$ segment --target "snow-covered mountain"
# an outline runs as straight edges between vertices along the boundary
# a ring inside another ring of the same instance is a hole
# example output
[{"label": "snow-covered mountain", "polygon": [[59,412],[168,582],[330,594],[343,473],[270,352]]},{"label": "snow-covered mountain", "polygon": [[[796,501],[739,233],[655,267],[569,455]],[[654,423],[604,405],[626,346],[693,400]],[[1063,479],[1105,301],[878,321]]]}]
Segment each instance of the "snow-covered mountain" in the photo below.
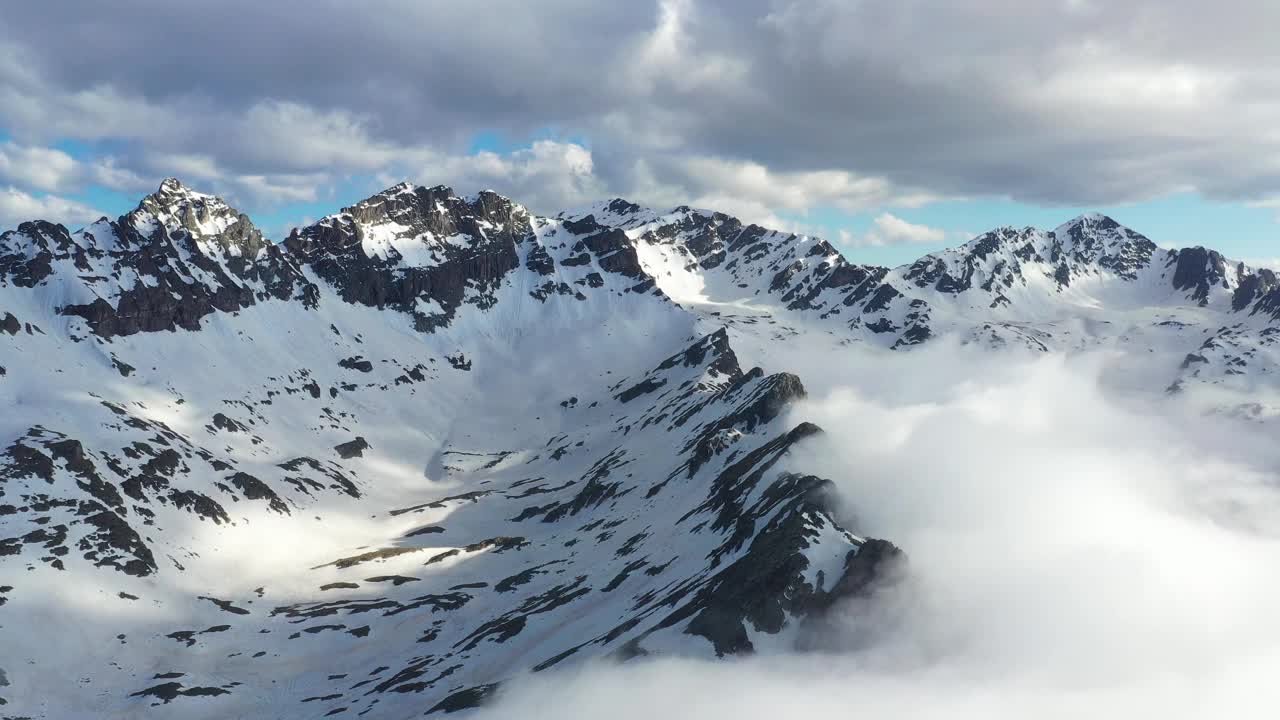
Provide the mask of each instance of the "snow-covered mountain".
[{"label": "snow-covered mountain", "polygon": [[0,235],[0,396],[10,409],[0,424],[0,716],[149,718],[179,707],[183,717],[399,717],[470,708],[514,675],[601,658],[650,654],[731,655],[788,644],[837,600],[860,595],[901,560],[899,549],[846,525],[857,509],[837,506],[826,480],[805,472],[804,439],[822,430],[792,416],[807,382],[781,349],[794,341],[902,352],[945,337],[985,346],[1061,352],[1116,345],[1156,355],[1167,372],[1144,378],[1153,391],[1274,382],[1280,303],[1277,277],[1200,248],[1170,251],[1102,216],[1082,216],[1052,231],[1003,228],[896,269],[851,264],[828,242],[747,225],[727,215],[683,207],[662,213],[619,200],[544,217],[490,191],[462,198],[448,188],[398,185],[271,243],[248,218],[220,200],[168,179],[131,213],[75,231],[37,220]]},{"label": "snow-covered mountain", "polygon": [[[941,336],[989,347],[1018,346],[1045,353],[1120,345],[1130,350],[1158,352],[1167,359],[1167,372],[1151,380],[1159,389],[1179,390],[1189,382],[1251,387],[1276,375],[1280,358],[1272,348],[1280,313],[1280,282],[1272,270],[1247,266],[1206,248],[1163,249],[1144,236],[1100,214],[1085,214],[1051,230],[1004,227],[983,234],[960,247],[931,254],[898,269],[852,264],[824,240],[767,230],[718,213],[681,207],[663,215],[618,200],[560,216],[623,229],[634,241],[643,267],[674,300],[695,312],[719,306],[715,316],[735,331],[766,316],[792,333],[837,335],[839,342],[902,350]],[[768,356],[768,342],[756,349]]]}]

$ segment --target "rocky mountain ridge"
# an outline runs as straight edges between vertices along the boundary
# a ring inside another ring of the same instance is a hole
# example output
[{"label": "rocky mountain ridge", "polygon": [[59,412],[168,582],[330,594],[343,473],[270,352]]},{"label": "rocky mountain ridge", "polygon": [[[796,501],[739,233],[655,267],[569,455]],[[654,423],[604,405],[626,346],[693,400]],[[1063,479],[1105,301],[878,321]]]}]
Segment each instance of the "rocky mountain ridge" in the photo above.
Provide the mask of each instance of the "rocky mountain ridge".
[{"label": "rocky mountain ridge", "polygon": [[[1,717],[151,717],[171,706],[191,718],[241,715],[398,717],[473,709],[512,677],[600,658],[629,659],[649,654],[734,655],[794,642],[808,623],[892,577],[903,556],[891,543],[861,535],[855,498],[838,501],[805,448],[821,429],[802,416],[808,376],[792,365],[792,343],[893,354],[944,342],[1040,353],[1109,347],[1160,359],[1147,381],[1155,392],[1273,383],[1280,293],[1275,276],[1199,248],[1171,251],[1103,216],[1082,216],[1051,231],[1002,228],[897,269],[858,265],[823,240],[765,229],[720,213],[682,207],[661,213],[619,199],[544,217],[490,191],[462,198],[448,188],[398,185],[270,243],[246,216],[220,200],[168,179],[129,214],[75,231],[37,220],[0,235],[0,396],[13,411],[0,421],[0,573]],[[70,619],[75,630],[52,637],[38,630]],[[1265,421],[1274,410],[1258,402],[1241,413]]]},{"label": "rocky mountain ridge", "polygon": [[7,283],[30,288],[52,282],[61,284],[59,314],[83,317],[100,337],[196,326],[210,312],[233,312],[265,299],[296,299],[314,305],[319,279],[336,289],[343,301],[405,312],[423,332],[447,325],[462,303],[491,307],[496,286],[519,267],[535,275],[530,293],[540,300],[553,293],[581,298],[610,278],[632,292],[658,291],[680,295],[680,282],[694,275],[712,301],[762,297],[790,311],[842,322],[855,335],[892,348],[916,344],[936,334],[927,319],[942,305],[991,310],[996,319],[1019,314],[1057,294],[1071,304],[1082,288],[1132,303],[1129,291],[1168,291],[1157,301],[1213,307],[1240,319],[1280,320],[1280,285],[1273,270],[1249,267],[1202,246],[1169,251],[1102,214],[1086,214],[1049,231],[1002,226],[956,248],[933,253],[897,269],[855,264],[824,240],[747,225],[723,213],[681,207],[664,214],[619,199],[543,218],[489,190],[465,200],[443,185],[428,188],[402,183],[292,233],[281,244],[267,242],[249,218],[214,197],[195,192],[171,177],[133,211],[115,221],[103,219],[76,233],[43,221],[32,221],[0,236],[0,268]]}]

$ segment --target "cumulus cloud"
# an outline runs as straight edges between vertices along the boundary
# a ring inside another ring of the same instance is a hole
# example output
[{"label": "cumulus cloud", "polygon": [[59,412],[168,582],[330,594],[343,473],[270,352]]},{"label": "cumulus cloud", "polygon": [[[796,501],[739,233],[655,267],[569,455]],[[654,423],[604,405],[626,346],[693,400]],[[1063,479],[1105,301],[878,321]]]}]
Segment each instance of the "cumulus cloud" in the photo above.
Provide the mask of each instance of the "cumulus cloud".
[{"label": "cumulus cloud", "polygon": [[[46,145],[64,137],[122,142],[116,167],[149,177],[163,172],[147,155],[211,154],[226,178],[324,175],[327,184],[354,173],[406,174],[424,154],[463,157],[470,137],[480,127],[518,138],[538,136],[547,128],[591,140],[594,181],[610,194],[637,197],[664,187],[682,203],[742,195],[741,206],[762,215],[831,204],[860,207],[873,198],[960,196],[993,195],[1044,203],[1111,204],[1189,190],[1217,198],[1265,200],[1280,180],[1280,136],[1257,129],[1280,125],[1280,89],[1270,30],[1280,19],[1274,3],[1238,1],[1227,14],[1188,0],[1116,3],[1006,2],[833,3],[826,0],[664,0],[606,5],[565,0],[533,4],[504,0],[487,9],[503,23],[483,23],[458,3],[381,0],[360,6],[309,3],[295,10],[236,0],[202,16],[201,28],[211,36],[235,38],[236,54],[217,44],[190,42],[190,13],[169,3],[141,2],[122,7],[27,4],[8,12],[0,36],[0,122],[24,145]],[[706,192],[712,178],[733,182],[734,191]],[[581,177],[572,166],[561,166],[571,188]],[[148,42],[116,42],[144,31]],[[459,184],[451,177],[419,179]]]},{"label": "cumulus cloud", "polygon": [[12,142],[0,143],[0,180],[16,183],[41,190],[54,191],[64,188],[78,175],[79,168],[76,160],[66,153],[56,149],[40,147],[19,145]]},{"label": "cumulus cloud", "polygon": [[843,244],[856,247],[861,246],[879,247],[904,244],[935,244],[940,245],[949,237],[946,231],[921,224],[912,223],[885,211],[873,219],[873,228],[866,233],[856,234],[847,230],[840,230],[837,234],[838,240]]},{"label": "cumulus cloud", "polygon": [[85,169],[85,182],[98,185],[113,190],[131,192],[153,189],[154,184],[135,171],[121,165],[119,159],[113,156],[108,156],[93,159]]},{"label": "cumulus cloud", "polygon": [[801,211],[816,207],[834,207],[853,212],[889,205],[915,208],[936,199],[926,193],[904,191],[883,178],[859,176],[850,172],[832,169],[803,172],[775,173],[763,165],[749,161],[735,162],[721,158],[696,156],[678,159],[668,174],[682,176],[686,192],[692,192],[697,198],[719,199],[726,203],[751,203],[778,211]]},{"label": "cumulus cloud", "polygon": [[878,234],[886,244],[907,243],[918,243],[941,242],[945,237],[944,231],[924,225],[911,223],[889,213],[881,213],[874,221]]},{"label": "cumulus cloud", "polygon": [[904,355],[854,352],[798,364],[813,394],[792,418],[815,421],[828,431],[792,453],[794,467],[832,478],[857,531],[894,540],[908,551],[910,562],[906,580],[835,616],[819,654],[783,653],[721,663],[673,658],[526,676],[506,690],[483,717],[572,718],[774,719],[779,717],[1072,718],[1086,712],[1100,717],[1265,718],[1280,699],[1270,671],[1280,662],[1280,578],[1261,571],[1280,562],[1280,496],[1276,486],[1280,455],[1266,430],[1203,414],[1175,399],[1142,396],[1118,383],[1116,367],[1149,361],[1100,353],[1069,357],[999,355],[947,345]]},{"label": "cumulus cloud", "polygon": [[0,144],[0,179],[26,191],[49,192],[66,192],[78,190],[90,185],[98,185],[112,190],[135,191],[154,186],[136,172],[121,165],[115,156],[98,157],[83,161],[59,149],[6,141]]},{"label": "cumulus cloud", "polygon": [[10,229],[23,222],[36,219],[41,219],[64,224],[73,228],[89,223],[105,214],[83,203],[54,195],[34,195],[11,186],[6,188],[0,188],[0,230]]},{"label": "cumulus cloud", "polygon": [[[568,207],[600,199],[606,190],[596,173],[591,151],[578,143],[538,140],[529,147],[503,154],[487,151],[470,154],[448,154],[425,151],[416,154],[413,164],[405,166],[409,175],[423,182],[448,182],[461,192],[490,189],[512,197],[538,211],[550,213]],[[395,182],[390,175],[382,177],[384,182]]]}]

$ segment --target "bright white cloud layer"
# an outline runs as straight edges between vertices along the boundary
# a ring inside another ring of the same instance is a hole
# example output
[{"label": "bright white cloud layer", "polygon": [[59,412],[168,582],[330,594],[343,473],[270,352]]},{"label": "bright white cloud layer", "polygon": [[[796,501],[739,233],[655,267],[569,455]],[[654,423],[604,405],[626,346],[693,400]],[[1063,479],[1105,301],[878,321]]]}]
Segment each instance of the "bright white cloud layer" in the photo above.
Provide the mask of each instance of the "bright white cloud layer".
[{"label": "bright white cloud layer", "polygon": [[893,245],[916,243],[929,244],[941,244],[947,239],[947,231],[925,225],[912,223],[885,211],[874,218],[873,227],[870,231],[859,235],[852,232],[843,230],[839,232],[838,237],[842,244],[853,246],[872,246],[879,247]]},{"label": "bright white cloud layer", "polygon": [[508,690],[485,717],[646,719],[773,720],[780,717],[1015,718],[1135,717],[1188,718],[1264,718],[1280,700],[1272,672],[1280,662],[1280,576],[1258,570],[1280,564],[1280,499],[1274,490],[1280,455],[1266,432],[1250,432],[1157,399],[1135,397],[1108,379],[1111,364],[1144,362],[1105,356],[1019,358],[938,346],[892,360],[850,353],[835,372],[810,361],[813,397],[794,417],[817,422],[828,432],[803,449],[804,468],[833,478],[857,527],[909,549],[907,579],[841,615],[817,639],[826,652],[818,655],[776,654],[726,663],[667,660],[595,667],[565,675],[533,675]]},{"label": "bright white cloud layer", "polygon": [[69,155],[59,150],[39,147],[21,146],[11,142],[0,143],[0,179],[47,191],[57,190],[67,185],[78,170],[78,163]]},{"label": "bright white cloud layer", "polygon": [[0,188],[0,227],[11,228],[22,222],[34,219],[46,219],[52,222],[59,222],[72,227],[83,225],[103,216],[102,213],[82,203],[53,195],[36,196],[13,187]]}]

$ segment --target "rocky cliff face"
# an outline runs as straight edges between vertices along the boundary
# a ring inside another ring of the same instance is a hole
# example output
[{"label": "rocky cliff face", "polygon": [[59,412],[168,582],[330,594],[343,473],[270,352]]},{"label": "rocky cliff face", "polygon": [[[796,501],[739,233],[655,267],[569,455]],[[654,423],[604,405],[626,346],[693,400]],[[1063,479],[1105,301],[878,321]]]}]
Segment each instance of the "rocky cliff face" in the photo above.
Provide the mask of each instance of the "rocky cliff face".
[{"label": "rocky cliff face", "polygon": [[62,315],[82,318],[93,333],[104,338],[173,329],[199,330],[201,319],[214,312],[234,312],[269,298],[314,303],[315,287],[306,282],[282,248],[266,241],[249,219],[217,198],[192,191],[170,178],[134,210],[112,222],[104,218],[78,232],[44,222],[30,222],[0,236],[0,270],[13,285],[30,288],[49,282],[57,286],[57,294],[68,301],[58,307]]},{"label": "rocky cliff face", "polygon": [[524,209],[492,193],[485,193],[469,202],[457,197],[448,187],[416,188],[401,184],[294,233],[284,243],[290,253],[337,289],[344,301],[380,308],[389,307],[412,315],[418,328],[425,331],[447,324],[464,301],[483,308],[493,305],[495,290],[505,276],[519,265],[518,244],[530,236],[530,217]]},{"label": "rocky cliff face", "polygon": [[[344,301],[379,308],[391,308],[411,315],[418,330],[431,331],[448,325],[464,303],[486,310],[497,302],[497,293],[510,273],[522,268],[534,275],[530,294],[540,301],[555,293],[585,300],[584,289],[602,288],[606,279],[600,272],[588,273],[568,284],[563,276],[581,274],[569,269],[588,267],[631,280],[627,288],[638,293],[654,289],[653,282],[647,284],[626,235],[594,224],[590,219],[577,223],[562,223],[532,216],[525,208],[487,190],[470,199],[459,198],[447,187],[424,188],[401,184],[294,233],[284,243],[290,254],[336,288]],[[572,244],[555,241],[578,236]]]}]

